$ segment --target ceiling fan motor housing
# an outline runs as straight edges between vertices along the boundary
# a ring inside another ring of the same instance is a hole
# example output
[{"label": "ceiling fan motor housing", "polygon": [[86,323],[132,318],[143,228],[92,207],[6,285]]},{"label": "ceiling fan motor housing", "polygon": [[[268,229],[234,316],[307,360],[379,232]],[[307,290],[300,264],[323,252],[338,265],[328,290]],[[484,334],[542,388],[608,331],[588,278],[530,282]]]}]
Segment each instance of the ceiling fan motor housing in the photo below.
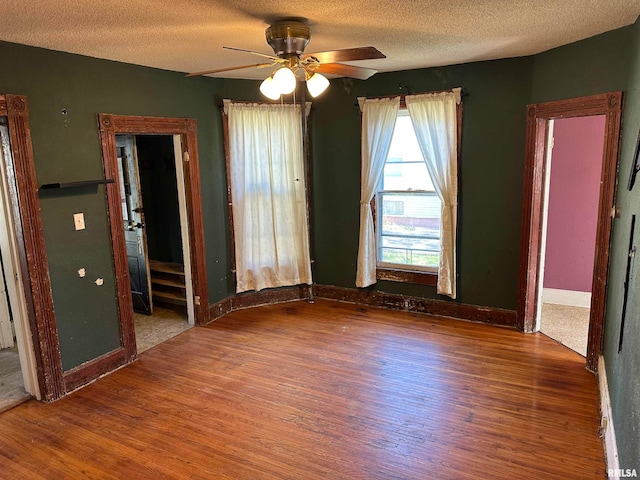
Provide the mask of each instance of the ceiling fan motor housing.
[{"label": "ceiling fan motor housing", "polygon": [[310,39],[310,29],[305,23],[297,21],[282,21],[268,27],[265,32],[267,41],[274,51],[277,56],[298,55],[302,54]]}]

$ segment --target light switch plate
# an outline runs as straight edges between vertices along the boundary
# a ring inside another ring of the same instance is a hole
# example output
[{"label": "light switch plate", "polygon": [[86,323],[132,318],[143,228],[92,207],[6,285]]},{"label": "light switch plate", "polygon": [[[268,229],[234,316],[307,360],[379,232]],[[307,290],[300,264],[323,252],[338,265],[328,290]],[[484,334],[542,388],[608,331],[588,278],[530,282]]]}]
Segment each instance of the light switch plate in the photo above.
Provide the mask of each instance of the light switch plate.
[{"label": "light switch plate", "polygon": [[74,221],[75,230],[81,230],[85,229],[85,226],[84,217],[83,213],[77,213],[73,215]]}]

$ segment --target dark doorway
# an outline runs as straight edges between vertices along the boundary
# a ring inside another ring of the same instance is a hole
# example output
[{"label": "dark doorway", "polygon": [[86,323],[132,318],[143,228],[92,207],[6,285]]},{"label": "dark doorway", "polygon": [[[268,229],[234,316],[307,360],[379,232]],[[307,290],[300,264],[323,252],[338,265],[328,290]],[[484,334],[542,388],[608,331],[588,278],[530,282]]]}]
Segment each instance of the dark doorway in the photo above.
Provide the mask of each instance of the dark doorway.
[{"label": "dark doorway", "polygon": [[115,136],[118,153],[118,171],[121,194],[124,231],[128,262],[137,346],[138,354],[189,328],[187,304],[187,286],[185,273],[183,243],[174,139],[173,135],[141,135],[121,134]]}]

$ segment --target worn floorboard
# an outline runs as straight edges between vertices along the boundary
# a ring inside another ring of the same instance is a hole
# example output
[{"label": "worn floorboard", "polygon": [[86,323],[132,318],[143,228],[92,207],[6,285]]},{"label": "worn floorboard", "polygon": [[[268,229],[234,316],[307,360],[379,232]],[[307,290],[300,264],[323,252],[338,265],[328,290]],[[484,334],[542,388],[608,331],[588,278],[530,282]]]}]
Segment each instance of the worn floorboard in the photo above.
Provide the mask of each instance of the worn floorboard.
[{"label": "worn floorboard", "polygon": [[138,361],[49,406],[32,400],[0,415],[0,472],[8,478],[247,479],[605,479],[602,442],[598,438],[599,405],[596,378],[584,369],[584,358],[540,334],[524,335],[509,329],[320,300],[313,304],[298,302],[236,311],[203,328],[193,328],[141,354]]}]

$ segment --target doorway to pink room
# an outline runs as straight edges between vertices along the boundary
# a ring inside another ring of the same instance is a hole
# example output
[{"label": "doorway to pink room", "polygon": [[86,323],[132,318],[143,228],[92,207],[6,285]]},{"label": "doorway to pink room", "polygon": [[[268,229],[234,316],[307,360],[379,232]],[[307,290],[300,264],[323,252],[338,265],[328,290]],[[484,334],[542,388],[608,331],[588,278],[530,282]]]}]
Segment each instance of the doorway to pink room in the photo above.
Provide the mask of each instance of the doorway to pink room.
[{"label": "doorway to pink room", "polygon": [[539,299],[539,328],[541,332],[586,357],[588,338],[592,286],[605,129],[606,115],[597,115],[550,120],[549,130],[542,232],[540,283],[542,287]]}]

